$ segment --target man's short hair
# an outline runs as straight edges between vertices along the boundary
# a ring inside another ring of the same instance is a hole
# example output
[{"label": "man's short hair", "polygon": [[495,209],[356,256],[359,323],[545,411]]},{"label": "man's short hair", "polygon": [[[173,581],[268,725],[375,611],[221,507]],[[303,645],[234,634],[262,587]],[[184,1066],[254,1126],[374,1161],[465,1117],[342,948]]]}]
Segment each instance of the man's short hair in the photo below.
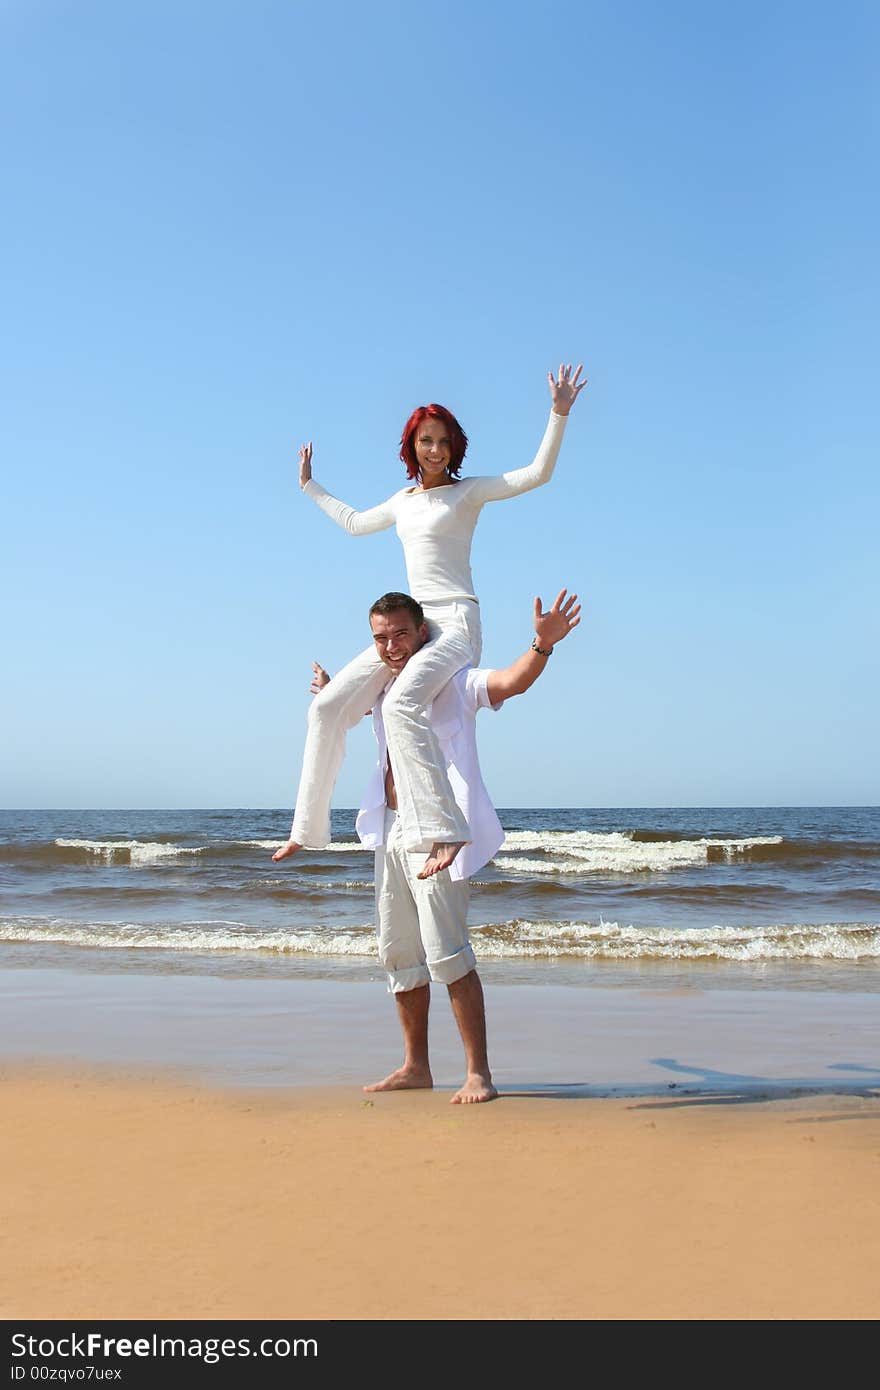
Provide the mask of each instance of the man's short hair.
[{"label": "man's short hair", "polygon": [[409,595],[401,592],[388,592],[375,601],[369,611],[370,619],[373,615],[382,616],[387,616],[397,611],[404,610],[408,612],[417,628],[422,626],[425,622],[424,613],[421,605]]}]

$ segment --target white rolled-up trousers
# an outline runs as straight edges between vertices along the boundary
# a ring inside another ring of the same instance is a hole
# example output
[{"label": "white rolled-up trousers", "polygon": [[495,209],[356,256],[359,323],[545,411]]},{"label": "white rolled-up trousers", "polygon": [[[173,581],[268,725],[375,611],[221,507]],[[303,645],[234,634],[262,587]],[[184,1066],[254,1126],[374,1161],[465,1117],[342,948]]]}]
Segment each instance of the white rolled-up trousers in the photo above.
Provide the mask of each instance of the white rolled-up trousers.
[{"label": "white rolled-up trousers", "polygon": [[[435,842],[468,842],[470,834],[466,819],[454,799],[441,749],[425,710],[454,674],[464,667],[479,664],[482,647],[479,607],[475,601],[464,600],[441,603],[422,603],[430,638],[408,661],[385,696],[382,711],[389,758],[393,772],[404,845],[408,851],[430,851]],[[307,848],[324,848],[330,841],[330,798],[344,757],[347,733],[373,705],[389,681],[389,671],[372,645],[332,678],[310,705],[303,763],[290,838]]]},{"label": "white rolled-up trousers", "polygon": [[467,918],[470,885],[467,879],[452,879],[448,872],[434,874],[424,881],[417,878],[424,861],[421,852],[408,852],[403,848],[399,815],[392,810],[385,810],[385,843],[375,851],[375,894],[379,958],[388,975],[389,989],[392,993],[406,992],[433,982],[451,985],[476,968],[476,958],[468,937]]}]

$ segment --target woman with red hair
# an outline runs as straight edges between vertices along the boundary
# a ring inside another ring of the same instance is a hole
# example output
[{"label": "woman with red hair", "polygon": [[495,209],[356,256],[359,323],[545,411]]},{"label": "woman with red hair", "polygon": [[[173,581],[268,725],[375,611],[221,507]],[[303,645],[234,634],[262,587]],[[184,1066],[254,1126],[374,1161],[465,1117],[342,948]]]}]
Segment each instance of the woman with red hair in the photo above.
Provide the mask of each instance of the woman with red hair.
[{"label": "woman with red hair", "polygon": [[[424,609],[430,640],[408,660],[385,697],[382,709],[405,846],[429,854],[421,878],[447,868],[470,835],[466,821],[454,798],[437,739],[425,709],[457,670],[480,663],[481,627],[470,564],[471,541],[483,504],[512,497],[546,483],[552,475],[569,412],[586,381],[578,381],[583,367],[560,364],[558,379],[548,372],[552,404],[549,422],[533,463],[498,476],[459,478],[468,440],[455,417],[443,406],[432,404],[415,409],[403,429],[400,456],[414,485],[401,489],[380,505],[359,513],[324,490],[311,475],[312,444],[300,448],[300,487],[332,520],[356,537],[395,526],[404,548],[410,593]],[[343,757],[347,730],[358,722],[389,682],[388,669],[372,646],[341,670],[316,696],[310,708],[304,762],[289,842],[272,857],[280,861],[302,848],[324,848],[330,839],[330,797]]]}]

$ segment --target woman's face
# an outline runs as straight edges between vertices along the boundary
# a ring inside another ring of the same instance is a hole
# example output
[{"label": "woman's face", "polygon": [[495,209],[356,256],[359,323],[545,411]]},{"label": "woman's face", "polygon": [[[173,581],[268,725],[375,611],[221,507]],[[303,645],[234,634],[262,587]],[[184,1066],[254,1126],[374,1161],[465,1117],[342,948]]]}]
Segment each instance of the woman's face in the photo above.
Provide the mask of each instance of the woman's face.
[{"label": "woman's face", "polygon": [[452,455],[452,443],[448,430],[441,420],[427,417],[416,431],[414,443],[416,456],[420,471],[422,486],[436,486],[450,481],[447,472]]}]

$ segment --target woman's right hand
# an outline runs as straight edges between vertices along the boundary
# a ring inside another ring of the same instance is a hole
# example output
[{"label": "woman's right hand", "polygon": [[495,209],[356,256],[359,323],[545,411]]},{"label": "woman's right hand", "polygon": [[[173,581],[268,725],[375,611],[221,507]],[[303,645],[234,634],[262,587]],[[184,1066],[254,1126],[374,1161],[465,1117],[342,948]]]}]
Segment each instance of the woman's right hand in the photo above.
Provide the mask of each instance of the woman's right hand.
[{"label": "woman's right hand", "polygon": [[312,474],[311,468],[312,450],[312,444],[311,441],[300,447],[299,454],[299,484],[301,489],[305,487],[306,483],[311,480]]},{"label": "woman's right hand", "polygon": [[312,694],[317,694],[329,683],[331,678],[328,672],[317,662],[313,661],[312,665],[313,673],[310,689]]}]

